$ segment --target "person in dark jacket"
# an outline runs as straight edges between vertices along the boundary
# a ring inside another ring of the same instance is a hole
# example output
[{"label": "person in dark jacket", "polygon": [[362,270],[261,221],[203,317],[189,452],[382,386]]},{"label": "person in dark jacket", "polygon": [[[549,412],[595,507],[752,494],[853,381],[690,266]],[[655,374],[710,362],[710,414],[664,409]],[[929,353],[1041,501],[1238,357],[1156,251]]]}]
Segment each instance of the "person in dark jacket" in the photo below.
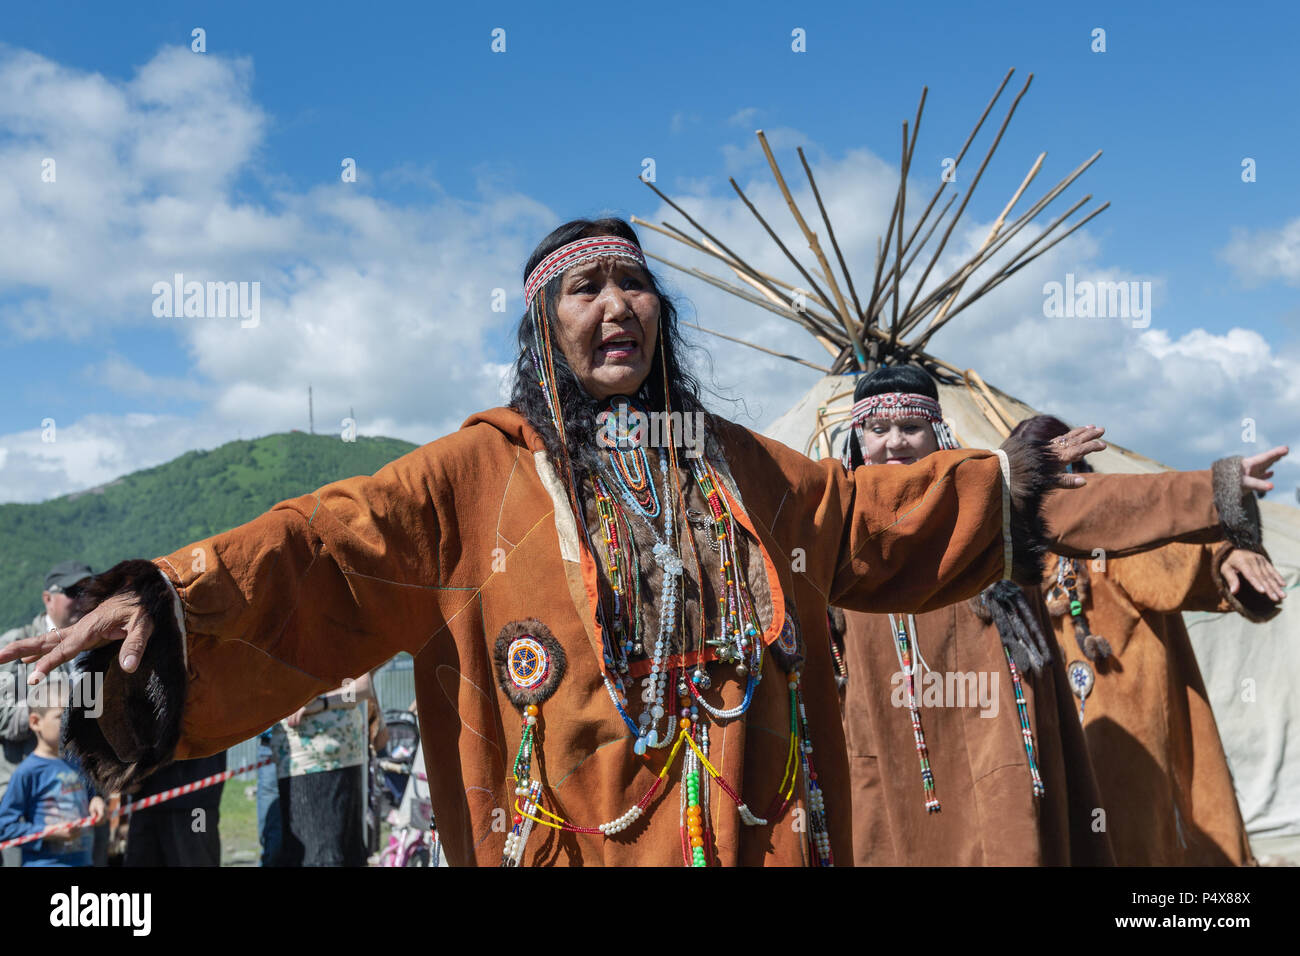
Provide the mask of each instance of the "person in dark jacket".
[{"label": "person in dark jacket", "polygon": [[[219,811],[224,782],[213,785],[133,813],[130,818],[124,864],[129,867],[170,866],[220,866],[221,848],[219,833]],[[149,777],[140,792],[132,798],[137,800],[225,771],[227,764],[225,750],[207,757],[173,762]]]}]

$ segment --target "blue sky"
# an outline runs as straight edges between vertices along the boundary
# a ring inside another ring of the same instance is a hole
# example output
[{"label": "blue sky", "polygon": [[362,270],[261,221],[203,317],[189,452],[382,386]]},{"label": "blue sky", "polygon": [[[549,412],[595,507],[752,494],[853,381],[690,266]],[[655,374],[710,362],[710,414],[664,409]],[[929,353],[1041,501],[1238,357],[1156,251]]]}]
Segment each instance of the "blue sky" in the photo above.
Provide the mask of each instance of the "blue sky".
[{"label": "blue sky", "polygon": [[[789,175],[799,172],[794,146],[803,145],[823,181],[862,186],[860,204],[841,197],[836,229],[862,231],[862,273],[896,181],[901,121],[912,117],[922,85],[930,91],[913,173],[920,177],[953,153],[1008,67],[1018,70],[974,149],[977,158],[1027,73],[1035,78],[966,214],[973,226],[990,223],[1040,150],[1049,154],[1034,195],[1099,148],[1105,155],[1074,187],[1113,204],[1040,273],[1007,284],[962,328],[936,342],[943,354],[1042,408],[1107,424],[1114,439],[1182,468],[1240,451],[1239,420],[1256,418],[1264,442],[1298,442],[1300,274],[1294,9],[1279,3],[1224,10],[1207,4],[823,4],[311,5],[226,3],[30,4],[6,10],[0,53],[0,157],[11,174],[0,192],[7,265],[1,266],[0,500],[40,500],[168,459],[184,450],[303,425],[307,381],[316,386],[318,427],[355,408],[362,431],[430,441],[497,396],[514,318],[487,309],[491,287],[517,295],[523,258],[561,220],[603,212],[663,219],[659,201],[637,178],[644,157],[654,158],[659,186],[748,236],[755,227],[735,211],[726,177],[771,187],[752,132],[764,127]],[[1042,282],[1067,272],[1152,281],[1156,290],[1151,331],[1053,326],[1038,311]],[[150,314],[150,283],[173,274],[263,282],[265,328],[257,335]],[[816,374],[710,342],[721,387],[750,400],[740,419],[760,427],[812,383]],[[815,358],[817,351],[799,330],[670,275],[702,322]],[[41,184],[32,162],[58,160],[58,184]],[[359,182],[340,183],[341,158],[357,159]],[[207,53],[189,51],[192,28],[205,28]],[[55,443],[39,441],[47,417],[63,431]],[[792,29],[806,30],[807,53],[791,52]],[[1106,52],[1091,52],[1093,28],[1106,29]],[[1256,160],[1257,181],[1241,182],[1243,158]],[[506,30],[506,52],[490,50],[495,27]]]}]

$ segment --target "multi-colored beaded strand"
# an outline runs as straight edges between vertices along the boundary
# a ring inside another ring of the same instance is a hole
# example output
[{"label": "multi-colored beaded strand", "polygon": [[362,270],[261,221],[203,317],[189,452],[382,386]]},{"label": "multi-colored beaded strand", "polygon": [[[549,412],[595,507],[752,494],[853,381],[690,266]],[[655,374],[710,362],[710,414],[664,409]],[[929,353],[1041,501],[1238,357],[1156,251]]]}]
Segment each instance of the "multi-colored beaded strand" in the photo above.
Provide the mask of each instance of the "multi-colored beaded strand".
[{"label": "multi-colored beaded strand", "polygon": [[[755,816],[736,792],[707,759],[701,746],[692,737],[692,732],[683,726],[679,731],[665,765],[646,794],[622,815],[614,820],[595,827],[578,826],[540,806],[541,786],[539,781],[515,778],[516,804],[516,827],[507,837],[516,836],[511,848],[516,859],[521,858],[527,835],[526,826],[530,823],[568,832],[611,837],[635,823],[644,813],[666,779],[683,744],[688,745],[698,764],[736,804],[742,822],[751,826],[764,826],[767,821]],[[701,786],[702,782],[697,769],[694,789],[686,784],[688,800],[693,793],[696,805],[703,806]],[[521,743],[521,755],[531,744],[531,736]],[[528,761],[517,758],[516,767],[522,768],[528,765]],[[702,822],[701,847],[707,831],[707,823]],[[698,732],[707,743],[707,733],[701,727]]]},{"label": "multi-colored beaded strand", "polygon": [[940,804],[935,793],[935,783],[919,712],[919,701],[916,691],[913,651],[915,644],[915,627],[914,616],[908,614],[906,620],[911,629],[911,641],[901,615],[897,620],[892,613],[887,616],[895,636],[896,651],[904,677],[911,722],[920,765],[926,812],[940,812]]},{"label": "multi-colored beaded strand", "polygon": [[684,818],[682,824],[684,858],[688,866],[707,867],[705,824],[705,818],[701,802],[699,760],[693,751],[688,751],[683,760],[683,793],[685,800]]},{"label": "multi-colored beaded strand", "polygon": [[800,747],[807,799],[808,815],[808,834],[818,866],[834,866],[823,792],[812,759],[813,749],[799,675],[796,670],[794,690],[797,703],[801,733]]},{"label": "multi-colored beaded strand", "polygon": [[823,794],[812,760],[813,748],[801,688],[801,672],[796,669],[788,674],[790,724],[789,729],[789,746],[783,779],[766,815],[770,819],[781,818],[794,801],[794,794],[801,770],[805,783],[804,787],[808,818],[808,849],[819,866],[834,866]]},{"label": "multi-colored beaded strand", "polygon": [[625,515],[601,478],[597,475],[593,480],[597,511],[609,566],[609,582],[614,596],[613,641],[617,656],[610,662],[621,673],[627,673],[629,655],[643,653],[639,559],[635,541]]},{"label": "multi-colored beaded strand", "polygon": [[1033,735],[1027,709],[1027,702],[1019,672],[1010,651],[1004,646],[1004,652],[1012,679],[1022,735],[1027,754],[1034,796],[1044,796],[1045,788],[1036,761]]},{"label": "multi-colored beaded strand", "polygon": [[833,660],[835,676],[838,684],[842,686],[848,677],[847,667],[840,649],[833,637],[829,641]]},{"label": "multi-colored beaded strand", "polygon": [[[614,479],[627,498],[634,502],[647,521],[657,518],[661,508],[644,445],[638,439],[629,451],[624,445],[635,440],[621,433],[608,451]],[[608,410],[613,413],[612,403]]]},{"label": "multi-colored beaded strand", "polygon": [[516,797],[515,804],[516,812],[512,821],[512,828],[507,834],[501,866],[519,866],[534,822],[531,814],[538,809],[541,795],[541,783],[531,779],[531,764],[535,730],[538,720],[539,708],[535,703],[525,706],[520,745],[512,769]]},{"label": "multi-colored beaded strand", "polygon": [[772,818],[781,818],[793,801],[793,797],[801,761],[796,759],[796,755],[799,750],[800,734],[798,718],[798,691],[800,678],[797,672],[792,672],[788,677],[790,725],[789,730],[789,746],[785,768],[781,784],[768,809],[767,817]]}]

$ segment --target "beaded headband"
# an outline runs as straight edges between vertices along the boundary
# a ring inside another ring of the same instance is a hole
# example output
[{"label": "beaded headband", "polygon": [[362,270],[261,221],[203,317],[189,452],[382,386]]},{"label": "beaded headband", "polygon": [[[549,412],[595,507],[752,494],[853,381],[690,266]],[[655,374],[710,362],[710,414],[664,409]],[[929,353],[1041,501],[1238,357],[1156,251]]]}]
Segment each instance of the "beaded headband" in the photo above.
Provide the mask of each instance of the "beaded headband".
[{"label": "beaded headband", "polygon": [[852,416],[855,421],[870,417],[896,418],[911,417],[920,417],[931,422],[942,422],[943,418],[941,407],[938,401],[923,394],[892,392],[870,396],[854,403]]},{"label": "beaded headband", "polygon": [[[860,449],[865,452],[865,422],[869,419],[894,419],[918,417],[932,424],[940,450],[951,450],[959,447],[944,420],[940,403],[935,399],[920,393],[889,392],[867,397],[855,403],[852,410],[851,427],[858,439]],[[841,459],[846,468],[851,466],[851,443],[846,441]]]},{"label": "beaded headband", "polygon": [[526,280],[524,289],[526,304],[531,305],[536,294],[552,278],[584,262],[603,257],[614,257],[630,260],[645,268],[646,262],[641,250],[633,243],[618,237],[605,235],[580,239],[563,246],[546,257],[535,267]]}]

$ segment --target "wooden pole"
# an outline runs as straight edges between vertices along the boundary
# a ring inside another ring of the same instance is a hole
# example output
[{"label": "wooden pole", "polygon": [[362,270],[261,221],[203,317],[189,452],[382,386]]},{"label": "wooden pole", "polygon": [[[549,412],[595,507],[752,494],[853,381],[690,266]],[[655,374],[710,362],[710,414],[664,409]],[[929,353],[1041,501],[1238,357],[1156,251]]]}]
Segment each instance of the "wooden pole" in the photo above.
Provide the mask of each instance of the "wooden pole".
[{"label": "wooden pole", "polygon": [[[910,156],[908,146],[908,126],[905,120],[902,129],[902,152],[900,182],[898,194],[898,211],[896,237],[896,250],[894,264],[894,286],[896,291],[900,286],[903,251],[902,245],[906,203],[906,185],[910,162]],[[889,346],[891,354],[897,343],[899,323],[899,300],[901,296],[896,293],[893,297],[892,308],[893,308]]]},{"label": "wooden pole", "polygon": [[740,298],[762,307],[789,320],[799,323],[821,340],[826,337],[824,344],[832,354],[836,355],[841,344],[835,338],[839,333],[829,319],[807,309],[801,312],[796,312],[783,303],[774,304],[752,293],[736,287],[701,270],[684,266],[650,252],[646,252],[647,257],[654,259],[680,271],[694,276]]},{"label": "wooden pole", "polygon": [[971,184],[940,242],[939,246],[913,292],[904,314],[910,314],[913,305],[932,269],[938,261],[955,226],[965,209],[979,182],[1022,98],[1028,90],[1033,78],[1032,72],[1022,89],[1013,101],[1004,120],[986,154]]},{"label": "wooden pole", "polygon": [[993,243],[1005,222],[1008,215],[1040,170],[1046,153],[1039,155],[1020,185],[992,225],[988,234],[974,256],[959,272],[959,277],[954,288],[940,309],[931,320],[930,325],[942,324],[944,317],[959,293],[962,286],[976,268],[975,264],[981,256]]},{"label": "wooden pole", "polygon": [[841,269],[846,279],[854,306],[858,323],[862,323],[862,309],[854,285],[851,273],[847,266],[811,169],[802,149],[798,147],[797,152],[801,161],[820,212]]},{"label": "wooden pole", "polygon": [[830,369],[805,360],[796,356],[778,352],[745,340],[722,333],[683,320],[682,325],[737,343],[762,352],[800,364],[827,374],[832,374]]},{"label": "wooden pole", "polygon": [[856,357],[860,367],[865,368],[866,358],[861,339],[846,302],[816,235],[808,226],[788,187],[762,130],[758,130],[756,134],[778,186],[807,242],[818,262],[835,298],[838,313],[844,326],[848,339],[854,344]]},{"label": "wooden pole", "polygon": [[[1015,71],[1012,67],[1007,73],[999,86],[987,104],[984,110],[963,144],[954,161],[953,168],[954,172],[959,166],[974,139]],[[942,178],[940,185],[934,193],[904,246],[905,251],[909,249],[913,240],[926,221],[935,204],[946,188],[948,180]]]}]

